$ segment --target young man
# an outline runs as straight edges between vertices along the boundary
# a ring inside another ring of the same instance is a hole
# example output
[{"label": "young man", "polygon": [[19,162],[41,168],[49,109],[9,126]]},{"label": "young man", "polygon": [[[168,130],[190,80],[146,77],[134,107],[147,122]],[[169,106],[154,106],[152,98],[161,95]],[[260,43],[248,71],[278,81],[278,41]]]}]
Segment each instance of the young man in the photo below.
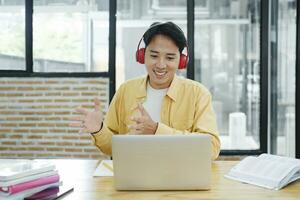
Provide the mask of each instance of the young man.
[{"label": "young man", "polygon": [[217,159],[220,149],[220,142],[214,113],[211,102],[211,94],[204,86],[197,82],[176,76],[176,72],[178,68],[185,68],[188,60],[188,55],[182,54],[183,49],[187,47],[187,42],[183,32],[178,26],[171,22],[164,23],[155,23],[144,33],[143,38],[146,47],[137,50],[137,62],[145,64],[147,71],[147,76],[141,77],[127,81],[121,85],[110,104],[107,114],[104,121],[102,112],[100,109],[100,101],[95,98],[95,110],[91,112],[83,109],[77,109],[83,116],[71,118],[79,122],[70,125],[80,127],[82,132],[92,133],[92,137],[95,145],[103,152],[111,156],[111,140],[113,134],[146,134],[159,135],[166,134],[170,135],[175,134],[208,134],[212,136],[212,158]]}]

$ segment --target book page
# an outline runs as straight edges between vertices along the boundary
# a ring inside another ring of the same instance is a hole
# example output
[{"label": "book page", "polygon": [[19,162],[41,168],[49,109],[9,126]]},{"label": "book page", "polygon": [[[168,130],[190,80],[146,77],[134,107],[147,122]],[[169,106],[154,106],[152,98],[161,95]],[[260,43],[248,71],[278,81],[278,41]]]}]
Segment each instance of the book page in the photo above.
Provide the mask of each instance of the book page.
[{"label": "book page", "polygon": [[270,157],[265,155],[261,157],[248,157],[243,160],[231,170],[235,171],[239,171],[238,172],[253,176],[257,176],[262,178],[271,179],[279,182],[282,179],[289,174],[290,170],[291,171],[300,164],[300,163],[294,162],[290,162],[286,161],[283,159],[273,158],[273,156]]},{"label": "book page", "polygon": [[292,158],[285,157],[274,155],[267,154],[263,154],[258,157],[259,162],[263,165],[267,165],[268,168],[262,166],[262,171],[260,172],[265,174],[265,176],[273,177],[277,180],[280,180],[287,176],[293,170],[298,167],[296,166],[300,167],[300,161],[296,159]]},{"label": "book page", "polygon": [[267,160],[271,160],[273,161],[282,162],[289,163],[291,165],[300,165],[300,160],[298,159],[287,157],[280,156],[276,155],[266,154],[262,154],[256,158]]},{"label": "book page", "polygon": [[295,177],[292,175],[300,169],[300,161],[296,159],[277,156],[273,155],[263,154],[257,157],[249,156],[244,159],[230,170],[226,177],[245,182],[265,187],[272,189],[279,189],[283,186],[290,182],[290,178],[295,180]]}]

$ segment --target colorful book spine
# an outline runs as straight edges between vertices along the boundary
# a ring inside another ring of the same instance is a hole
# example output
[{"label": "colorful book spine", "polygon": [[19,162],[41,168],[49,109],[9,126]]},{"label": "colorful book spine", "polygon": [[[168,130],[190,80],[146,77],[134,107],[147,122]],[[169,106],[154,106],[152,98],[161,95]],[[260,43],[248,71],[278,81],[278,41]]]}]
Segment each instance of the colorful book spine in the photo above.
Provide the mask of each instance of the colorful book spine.
[{"label": "colorful book spine", "polygon": [[13,194],[29,189],[53,183],[59,182],[59,175],[55,175],[51,176],[45,177],[30,181],[14,185],[6,187],[4,187],[0,188],[0,191],[7,194]]}]

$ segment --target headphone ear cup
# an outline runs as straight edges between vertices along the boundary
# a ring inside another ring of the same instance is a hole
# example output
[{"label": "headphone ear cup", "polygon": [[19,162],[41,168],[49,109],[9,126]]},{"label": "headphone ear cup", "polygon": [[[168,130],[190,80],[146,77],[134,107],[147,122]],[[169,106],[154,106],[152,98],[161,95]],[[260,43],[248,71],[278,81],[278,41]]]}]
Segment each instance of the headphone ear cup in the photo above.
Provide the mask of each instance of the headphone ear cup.
[{"label": "headphone ear cup", "polygon": [[185,69],[188,63],[188,57],[186,55],[182,54],[180,56],[179,66],[178,69]]},{"label": "headphone ear cup", "polygon": [[136,61],[141,64],[144,64],[145,58],[145,48],[141,48],[137,50],[136,53]]}]

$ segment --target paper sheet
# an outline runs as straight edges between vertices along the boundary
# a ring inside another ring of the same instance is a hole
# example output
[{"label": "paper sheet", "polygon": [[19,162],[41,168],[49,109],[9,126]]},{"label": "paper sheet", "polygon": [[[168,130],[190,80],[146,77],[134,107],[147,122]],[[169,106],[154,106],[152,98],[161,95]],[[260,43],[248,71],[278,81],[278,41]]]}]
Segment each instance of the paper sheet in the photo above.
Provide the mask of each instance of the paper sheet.
[{"label": "paper sheet", "polygon": [[95,170],[93,175],[94,177],[98,176],[103,177],[103,176],[108,177],[112,177],[113,175],[113,161],[111,160],[102,160],[101,162]]}]

